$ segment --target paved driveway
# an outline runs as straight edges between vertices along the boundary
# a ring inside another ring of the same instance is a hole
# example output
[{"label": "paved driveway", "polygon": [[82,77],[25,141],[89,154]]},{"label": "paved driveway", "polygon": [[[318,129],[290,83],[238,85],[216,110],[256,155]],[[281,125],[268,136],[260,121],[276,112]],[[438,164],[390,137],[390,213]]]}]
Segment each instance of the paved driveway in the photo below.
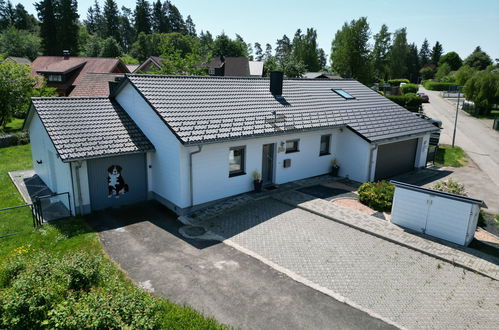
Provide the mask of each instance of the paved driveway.
[{"label": "paved driveway", "polygon": [[400,326],[410,328],[461,329],[475,328],[488,329],[496,328],[499,323],[499,286],[497,281],[465,270],[429,256],[384,240],[300,209],[294,208],[271,198],[250,203],[209,220],[205,224],[212,232],[225,238],[227,243],[238,246],[264,261],[277,266],[292,276],[298,277],[321,290],[341,296],[350,302],[390,320]]},{"label": "paved driveway", "polygon": [[261,262],[222,243],[211,241],[201,241],[185,239],[178,234],[181,225],[174,215],[158,204],[151,202],[113,210],[102,211],[91,216],[88,220],[99,233],[100,238],[107,252],[128,274],[131,278],[142,286],[158,295],[180,304],[187,304],[209,316],[215,317],[218,321],[238,328],[257,329],[389,329],[393,327],[354,308],[295,281]]}]

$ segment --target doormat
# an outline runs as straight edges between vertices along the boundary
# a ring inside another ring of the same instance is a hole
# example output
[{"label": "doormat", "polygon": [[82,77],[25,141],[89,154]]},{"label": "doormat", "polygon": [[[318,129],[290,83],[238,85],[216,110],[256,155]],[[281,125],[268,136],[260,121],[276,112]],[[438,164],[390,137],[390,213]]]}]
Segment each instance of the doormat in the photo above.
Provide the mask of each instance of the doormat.
[{"label": "doormat", "polygon": [[265,187],[265,190],[273,190],[277,189],[277,186],[273,185]]}]

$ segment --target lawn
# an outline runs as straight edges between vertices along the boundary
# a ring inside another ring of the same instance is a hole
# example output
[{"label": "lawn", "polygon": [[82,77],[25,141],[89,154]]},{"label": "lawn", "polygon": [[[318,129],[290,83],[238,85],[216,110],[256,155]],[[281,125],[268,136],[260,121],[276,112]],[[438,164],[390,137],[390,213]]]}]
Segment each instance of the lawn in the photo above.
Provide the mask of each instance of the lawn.
[{"label": "lawn", "polygon": [[24,122],[24,119],[14,118],[11,121],[4,126],[3,131],[6,133],[12,133],[21,130]]},{"label": "lawn", "polygon": [[[32,218],[28,207],[14,210],[0,212],[0,236],[13,232],[17,234],[0,238],[0,328],[49,328],[55,325],[64,328],[81,328],[82,326],[98,328],[161,328],[190,329],[194,328],[213,329],[226,328],[214,320],[205,317],[187,306],[180,306],[153,296],[136,287],[104,252],[97,235],[80,216],[47,224],[37,229],[32,228]],[[8,171],[31,168],[31,154],[29,145],[0,148],[0,208],[25,204],[8,176]],[[79,287],[86,281],[92,285],[83,288]]]},{"label": "lawn", "polygon": [[466,164],[465,158],[467,157],[466,153],[458,146],[452,147],[449,145],[439,145],[437,151],[435,158],[435,162],[439,165],[444,166],[457,167],[461,167]]}]

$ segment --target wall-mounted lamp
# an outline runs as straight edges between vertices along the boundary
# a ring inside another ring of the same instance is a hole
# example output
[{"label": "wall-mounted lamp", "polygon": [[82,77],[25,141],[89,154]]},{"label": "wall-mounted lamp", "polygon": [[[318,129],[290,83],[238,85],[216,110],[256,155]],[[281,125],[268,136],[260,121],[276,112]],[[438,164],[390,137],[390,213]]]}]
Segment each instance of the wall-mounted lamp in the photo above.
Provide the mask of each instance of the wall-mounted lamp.
[{"label": "wall-mounted lamp", "polygon": [[36,160],[37,165],[38,164],[42,164],[44,162],[41,160]]}]

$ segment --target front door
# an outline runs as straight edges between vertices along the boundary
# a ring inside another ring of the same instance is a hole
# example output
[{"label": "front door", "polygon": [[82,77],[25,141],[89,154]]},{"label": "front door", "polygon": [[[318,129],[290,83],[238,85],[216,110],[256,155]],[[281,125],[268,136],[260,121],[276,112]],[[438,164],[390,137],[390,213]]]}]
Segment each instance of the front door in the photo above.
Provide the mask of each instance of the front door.
[{"label": "front door", "polygon": [[274,143],[270,143],[272,144],[267,144],[263,145],[262,160],[262,180],[264,185],[268,185],[273,183],[273,178],[274,150]]}]

